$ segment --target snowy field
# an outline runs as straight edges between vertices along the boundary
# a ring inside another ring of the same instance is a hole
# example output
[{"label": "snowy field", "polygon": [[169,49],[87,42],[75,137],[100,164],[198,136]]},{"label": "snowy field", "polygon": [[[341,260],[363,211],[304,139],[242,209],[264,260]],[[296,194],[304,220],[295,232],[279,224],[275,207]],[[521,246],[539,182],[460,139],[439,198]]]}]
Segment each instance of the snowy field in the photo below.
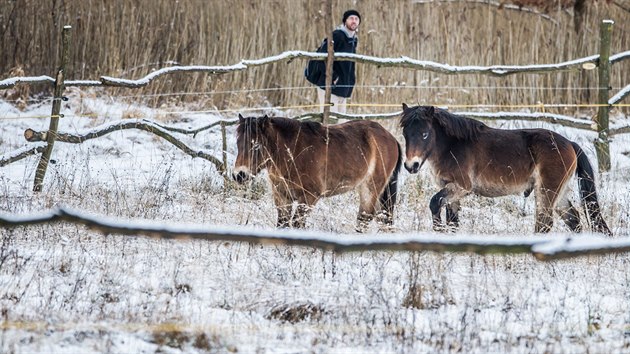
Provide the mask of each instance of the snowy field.
[{"label": "snowy field", "polygon": [[[0,229],[0,353],[201,352],[266,352],[275,353],[318,352],[499,352],[617,353],[630,352],[630,255],[624,254],[585,257],[543,263],[528,255],[485,255],[454,253],[367,251],[342,255],[311,248],[183,240],[166,240],[95,233],[79,225],[59,224]],[[0,213],[29,214],[63,205],[89,213],[121,218],[251,229],[274,230],[276,214],[264,174],[247,188],[227,187],[211,162],[190,157],[155,135],[140,130],[124,130],[79,144],[56,143],[42,193],[31,192],[38,156],[33,156],[0,168]],[[60,132],[77,133],[130,116],[155,120],[175,127],[197,128],[222,118],[235,118],[237,113],[218,115],[172,114],[74,92],[61,113]],[[533,237],[533,197],[516,196],[491,199],[469,197],[462,202],[461,227],[455,236]],[[596,179],[604,216],[617,238],[629,237],[630,135],[614,136],[611,147],[613,169]],[[401,172],[400,196],[395,219],[396,233],[433,235],[428,202],[436,191],[426,167],[417,175]],[[33,105],[23,112],[0,100],[0,156],[28,145],[23,138],[24,129],[47,130],[48,120],[29,117],[50,115],[50,104]],[[306,223],[309,230],[343,234],[353,233],[358,203],[354,193],[321,201]],[[597,134],[543,123],[502,122],[488,123],[503,128],[540,127],[553,129],[581,145],[596,167],[593,143]],[[195,136],[176,135],[190,146],[221,156],[221,138],[218,126]],[[228,160],[234,162],[236,150],[234,127],[228,127]],[[557,218],[550,238],[566,236],[568,231]],[[396,121],[384,123],[402,141]],[[624,117],[615,117],[615,125],[629,122]]]}]

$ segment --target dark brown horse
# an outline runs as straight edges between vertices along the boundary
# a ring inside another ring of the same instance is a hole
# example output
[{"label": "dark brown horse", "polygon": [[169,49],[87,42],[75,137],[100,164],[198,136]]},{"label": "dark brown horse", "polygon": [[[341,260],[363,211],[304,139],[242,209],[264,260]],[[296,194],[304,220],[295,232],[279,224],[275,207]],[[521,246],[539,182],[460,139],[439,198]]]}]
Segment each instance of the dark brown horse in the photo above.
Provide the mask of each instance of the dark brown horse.
[{"label": "dark brown horse", "polygon": [[506,130],[492,128],[477,120],[455,115],[443,110],[428,106],[409,107],[404,103],[400,122],[406,143],[406,169],[412,173],[417,173],[426,160],[432,167],[440,190],[430,201],[434,229],[441,230],[445,229],[441,217],[441,208],[446,207],[446,227],[458,227],[459,199],[471,193],[487,197],[494,197],[523,193],[527,196],[535,188],[536,208],[535,232],[547,232],[553,227],[553,210],[557,212],[572,231],[579,232],[581,228],[579,213],[568,199],[567,184],[573,174],[577,174],[582,202],[594,231],[612,235],[601,214],[596,192],[593,171],[586,155],[577,144],[554,132],[543,129],[528,129]]},{"label": "dark brown horse", "polygon": [[[337,125],[326,126],[313,122],[301,122],[287,118],[253,117],[243,118],[240,114],[237,135],[238,154],[232,177],[241,184],[262,170],[267,168],[273,191],[273,196],[278,215],[277,227],[304,227],[307,214],[320,198],[337,195],[356,189],[360,200],[357,231],[364,231],[376,215],[379,221],[387,225],[392,225],[397,192],[397,178],[402,162],[402,150],[396,139],[378,123],[370,121],[353,121]],[[298,206],[293,214],[293,202]]]}]

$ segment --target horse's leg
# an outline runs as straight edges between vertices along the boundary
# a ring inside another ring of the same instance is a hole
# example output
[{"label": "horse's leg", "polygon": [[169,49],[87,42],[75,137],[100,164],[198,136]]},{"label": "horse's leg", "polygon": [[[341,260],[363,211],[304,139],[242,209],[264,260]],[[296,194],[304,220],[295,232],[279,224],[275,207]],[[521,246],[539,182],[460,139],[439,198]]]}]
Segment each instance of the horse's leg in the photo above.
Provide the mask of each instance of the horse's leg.
[{"label": "horse's leg", "polygon": [[459,217],[458,213],[460,209],[460,205],[459,201],[457,201],[447,204],[446,205],[446,221],[447,227],[451,228],[452,229],[457,229],[459,226]]},{"label": "horse's leg", "polygon": [[567,193],[558,201],[558,205],[556,207],[556,211],[560,216],[567,226],[574,232],[582,232],[582,227],[580,223],[580,217],[578,212],[576,208],[572,204],[568,198]]},{"label": "horse's leg", "polygon": [[361,184],[358,189],[359,199],[360,199],[359,212],[357,216],[357,223],[355,229],[357,232],[362,233],[367,231],[370,223],[375,217],[379,194],[375,190],[375,188],[370,188],[375,185],[371,179],[367,180],[371,182]]},{"label": "horse's leg", "polygon": [[298,228],[305,228],[306,222],[306,218],[312,209],[312,206],[306,204],[300,203],[298,203],[293,220],[293,227]]},{"label": "horse's leg", "polygon": [[553,226],[553,212],[555,199],[557,198],[557,193],[547,188],[542,187],[538,187],[535,194],[536,210],[535,232],[540,233],[546,233],[550,231]]},{"label": "horse's leg", "polygon": [[458,216],[459,204],[459,200],[469,193],[467,191],[453,183],[448,183],[445,187],[433,196],[429,206],[432,214],[433,222],[433,229],[436,231],[445,231],[445,226],[442,222],[441,214],[441,210],[445,205],[447,208],[447,221],[450,225],[449,226],[457,227],[459,221]]},{"label": "horse's leg", "polygon": [[279,191],[274,188],[273,191],[274,204],[275,204],[277,211],[277,228],[287,228],[291,226],[292,200],[291,200],[285,196]]},{"label": "horse's leg", "polygon": [[308,215],[317,202],[318,198],[312,194],[302,191],[297,198],[297,202],[298,202],[294,216],[292,221],[293,227],[298,228],[304,228],[306,223],[306,219]]}]

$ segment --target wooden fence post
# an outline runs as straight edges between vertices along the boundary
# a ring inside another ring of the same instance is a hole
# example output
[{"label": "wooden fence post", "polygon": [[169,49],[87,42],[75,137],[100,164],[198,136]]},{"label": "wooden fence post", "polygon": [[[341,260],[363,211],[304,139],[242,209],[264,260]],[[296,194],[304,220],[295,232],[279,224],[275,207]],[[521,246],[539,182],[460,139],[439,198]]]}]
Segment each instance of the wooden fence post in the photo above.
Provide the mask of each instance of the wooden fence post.
[{"label": "wooden fence post", "polygon": [[328,56],[326,61],[325,92],[325,105],[323,108],[322,124],[328,124],[330,111],[331,95],[332,75],[334,48],[333,37],[332,33],[333,29],[332,8],[332,0],[325,0],[325,11],[326,15],[325,22],[327,37],[327,52]]},{"label": "wooden fence post", "polygon": [[597,125],[598,137],[594,144],[596,150],[598,162],[598,168],[600,172],[609,171],[611,167],[609,143],[609,113],[610,107],[608,102],[609,98],[610,84],[610,53],[611,35],[614,21],[610,20],[603,20],[600,26],[600,54],[598,66],[599,81],[598,90],[598,103],[599,105],[596,124]]},{"label": "wooden fence post", "polygon": [[62,45],[61,62],[58,70],[56,76],[53,101],[52,110],[47,138],[47,145],[42,154],[36,170],[33,190],[37,192],[41,191],[48,164],[51,156],[58,129],[60,113],[64,90],[65,68],[69,55],[70,34],[71,26],[64,26],[62,34]]},{"label": "wooden fence post", "polygon": [[228,165],[227,160],[227,138],[226,125],[224,121],[221,121],[220,123],[222,139],[222,162],[223,164],[222,171],[220,172],[224,173],[226,179],[229,179],[229,176],[227,176]]}]

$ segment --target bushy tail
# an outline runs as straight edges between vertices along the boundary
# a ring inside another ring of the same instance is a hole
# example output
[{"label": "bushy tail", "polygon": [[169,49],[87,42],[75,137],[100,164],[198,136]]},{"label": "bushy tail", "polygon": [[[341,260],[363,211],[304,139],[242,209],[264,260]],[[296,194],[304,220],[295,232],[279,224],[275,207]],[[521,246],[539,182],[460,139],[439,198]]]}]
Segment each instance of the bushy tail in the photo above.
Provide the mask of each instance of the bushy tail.
[{"label": "bushy tail", "polygon": [[572,144],[577,156],[577,167],[576,172],[578,179],[582,204],[588,215],[589,222],[593,231],[603,233],[612,237],[612,233],[601,214],[600,207],[597,196],[593,169],[586,155],[577,143],[572,142]]},{"label": "bushy tail", "polygon": [[402,165],[403,155],[401,146],[398,144],[398,157],[396,165],[391,175],[388,183],[381,195],[379,199],[382,210],[386,214],[385,221],[386,223],[391,225],[393,221],[393,217],[394,209],[396,203],[397,197],[398,176]]}]

